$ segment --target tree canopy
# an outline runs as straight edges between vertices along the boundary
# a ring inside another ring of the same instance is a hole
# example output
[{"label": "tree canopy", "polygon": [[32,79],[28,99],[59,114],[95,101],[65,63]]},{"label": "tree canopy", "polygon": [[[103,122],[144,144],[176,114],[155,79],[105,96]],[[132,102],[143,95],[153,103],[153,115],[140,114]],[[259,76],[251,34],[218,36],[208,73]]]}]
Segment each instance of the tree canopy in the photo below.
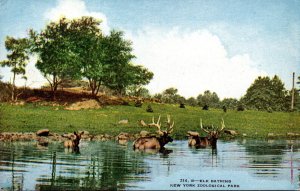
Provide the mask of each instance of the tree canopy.
[{"label": "tree canopy", "polygon": [[210,90],[206,90],[203,94],[199,94],[197,97],[198,103],[200,106],[205,106],[205,105],[216,108],[217,106],[218,108],[220,100],[219,98],[217,94],[217,93],[209,91]]},{"label": "tree canopy", "polygon": [[10,67],[13,74],[12,85],[12,87],[11,98],[13,102],[16,98],[15,85],[15,79],[17,75],[23,75],[24,79],[25,77],[25,68],[27,64],[29,59],[28,52],[29,44],[28,39],[24,38],[21,38],[17,39],[12,37],[7,36],[5,42],[5,46],[8,52],[7,57],[7,59],[0,62],[1,67]]},{"label": "tree canopy", "polygon": [[30,29],[30,36],[32,44],[32,51],[38,55],[38,59],[36,65],[37,69],[39,69],[44,76],[48,81],[54,94],[56,91],[59,84],[62,83],[62,79],[67,77],[70,78],[75,78],[78,74],[80,70],[76,63],[79,59],[77,55],[72,51],[75,42],[72,42],[70,30],[70,21],[65,18],[61,18],[58,22],[52,22],[46,26],[46,28],[39,33],[38,33]]},{"label": "tree canopy", "polygon": [[153,73],[141,66],[132,64],[131,60],[136,57],[132,53],[132,43],[124,38],[124,33],[121,31],[112,30],[109,35],[103,35],[100,27],[101,21],[91,17],[83,17],[79,19],[68,20],[64,17],[57,22],[52,22],[45,27],[40,33],[30,30],[30,37],[32,44],[32,51],[38,55],[38,59],[36,66],[42,73],[48,81],[54,94],[57,89],[58,85],[62,83],[64,79],[79,79],[84,78],[88,80],[93,95],[97,95],[101,85],[108,87],[121,94],[126,92],[126,88],[132,85],[147,85],[153,77]]},{"label": "tree canopy", "polygon": [[286,99],[287,91],[285,90],[284,85],[277,75],[275,75],[272,79],[268,76],[264,77],[258,77],[253,83],[247,90],[246,94],[243,98],[242,100],[245,105],[249,108],[260,110],[266,110],[271,111],[269,110],[280,111],[287,110],[286,105]]}]

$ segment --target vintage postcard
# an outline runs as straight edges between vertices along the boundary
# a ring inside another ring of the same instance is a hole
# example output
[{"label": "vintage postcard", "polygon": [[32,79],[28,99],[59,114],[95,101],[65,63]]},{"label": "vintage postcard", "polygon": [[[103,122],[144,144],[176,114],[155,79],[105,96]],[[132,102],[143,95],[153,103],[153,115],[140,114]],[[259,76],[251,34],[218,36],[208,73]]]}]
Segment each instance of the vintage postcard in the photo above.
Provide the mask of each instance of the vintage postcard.
[{"label": "vintage postcard", "polygon": [[152,0],[0,0],[0,191],[17,190],[300,190],[300,0]]}]

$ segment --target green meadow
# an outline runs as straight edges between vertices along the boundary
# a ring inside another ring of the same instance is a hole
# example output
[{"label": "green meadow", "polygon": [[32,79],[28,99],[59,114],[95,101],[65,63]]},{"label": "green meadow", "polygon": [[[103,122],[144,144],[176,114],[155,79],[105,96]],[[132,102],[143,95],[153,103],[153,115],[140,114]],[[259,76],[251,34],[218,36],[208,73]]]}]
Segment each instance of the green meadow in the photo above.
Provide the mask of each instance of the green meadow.
[{"label": "green meadow", "polygon": [[[200,117],[204,126],[209,126],[220,127],[222,118],[225,120],[225,129],[233,130],[239,133],[237,137],[262,138],[267,138],[269,133],[274,133],[276,137],[286,137],[288,133],[300,133],[300,112],[294,112],[289,113],[285,112],[274,112],[270,113],[266,112],[249,110],[244,111],[228,110],[226,113],[219,109],[212,109],[205,111],[198,107],[191,107],[187,106],[184,110],[177,105],[161,104],[150,103],[155,112],[151,113],[146,112],[147,102],[141,107],[134,107],[133,104],[126,106],[106,106],[100,109],[83,110],[73,111],[65,110],[63,106],[43,106],[35,104],[26,104],[23,106],[14,106],[3,102],[0,109],[1,115],[0,127],[0,132],[35,132],[40,129],[47,128],[52,132],[61,133],[83,130],[88,131],[92,134],[107,134],[115,136],[121,132],[134,133],[138,133],[142,130],[156,132],[156,128],[142,127],[138,124],[138,120],[143,120],[147,123],[150,123],[153,115],[156,119],[161,114],[162,129],[164,129],[167,118],[167,114],[171,115],[171,119],[175,121],[173,136],[176,139],[186,139],[186,131],[197,131],[201,132],[199,125]],[[118,124],[119,120],[128,119],[128,124]]]}]

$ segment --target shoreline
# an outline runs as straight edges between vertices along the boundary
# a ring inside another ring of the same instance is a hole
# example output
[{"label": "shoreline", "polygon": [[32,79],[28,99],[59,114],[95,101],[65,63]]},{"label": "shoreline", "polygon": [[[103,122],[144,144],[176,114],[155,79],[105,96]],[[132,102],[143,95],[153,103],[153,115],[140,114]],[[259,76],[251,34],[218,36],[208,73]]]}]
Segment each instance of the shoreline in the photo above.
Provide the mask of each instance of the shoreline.
[{"label": "shoreline", "polygon": [[[48,135],[38,135],[37,132],[0,132],[0,142],[6,142],[29,141],[36,141],[41,144],[47,144],[51,142],[63,142],[71,139],[75,135],[72,133],[64,133],[62,134],[50,132]],[[133,141],[140,137],[144,137],[150,135],[156,135],[150,133],[146,131],[142,131],[138,133],[133,134],[124,132],[120,132],[117,136],[113,136],[108,134],[100,134],[94,135],[84,130],[81,140],[84,141],[113,141],[111,140],[120,141]],[[245,139],[255,139],[259,140],[263,139],[272,140],[292,140],[300,138],[300,134],[292,134],[287,133],[286,135],[278,134],[279,135],[273,134],[266,137],[262,137],[254,138],[255,137],[228,136],[228,135],[220,137],[220,140],[224,140]],[[188,140],[188,138],[183,139],[173,139],[176,140]],[[83,131],[78,131],[81,132]]]}]

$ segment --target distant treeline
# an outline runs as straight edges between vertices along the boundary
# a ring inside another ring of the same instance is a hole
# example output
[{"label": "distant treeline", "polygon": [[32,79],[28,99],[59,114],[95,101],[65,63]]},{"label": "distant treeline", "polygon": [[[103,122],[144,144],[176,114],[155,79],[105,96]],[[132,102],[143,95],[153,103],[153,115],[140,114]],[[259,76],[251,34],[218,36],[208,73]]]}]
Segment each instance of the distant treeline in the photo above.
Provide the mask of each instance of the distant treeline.
[{"label": "distant treeline", "polygon": [[[217,94],[217,93],[206,90],[203,94],[199,94],[196,98],[194,97],[186,98],[178,94],[178,90],[175,88],[169,88],[165,90],[161,93],[154,95],[155,98],[160,99],[163,103],[180,104],[186,104],[192,106],[198,106],[203,107],[203,109],[213,108],[234,109],[241,110],[248,109],[266,111],[270,112],[275,111],[290,111],[291,107],[292,91],[286,90],[283,83],[276,74],[273,78],[267,77],[258,77],[251,85],[247,90],[245,95],[239,99],[231,98],[224,98],[222,101]],[[300,110],[300,97],[299,90],[295,89],[294,92],[294,110]],[[299,75],[297,84],[300,84],[300,77]],[[145,95],[146,90],[143,89],[144,95],[151,96],[146,94]]]}]

